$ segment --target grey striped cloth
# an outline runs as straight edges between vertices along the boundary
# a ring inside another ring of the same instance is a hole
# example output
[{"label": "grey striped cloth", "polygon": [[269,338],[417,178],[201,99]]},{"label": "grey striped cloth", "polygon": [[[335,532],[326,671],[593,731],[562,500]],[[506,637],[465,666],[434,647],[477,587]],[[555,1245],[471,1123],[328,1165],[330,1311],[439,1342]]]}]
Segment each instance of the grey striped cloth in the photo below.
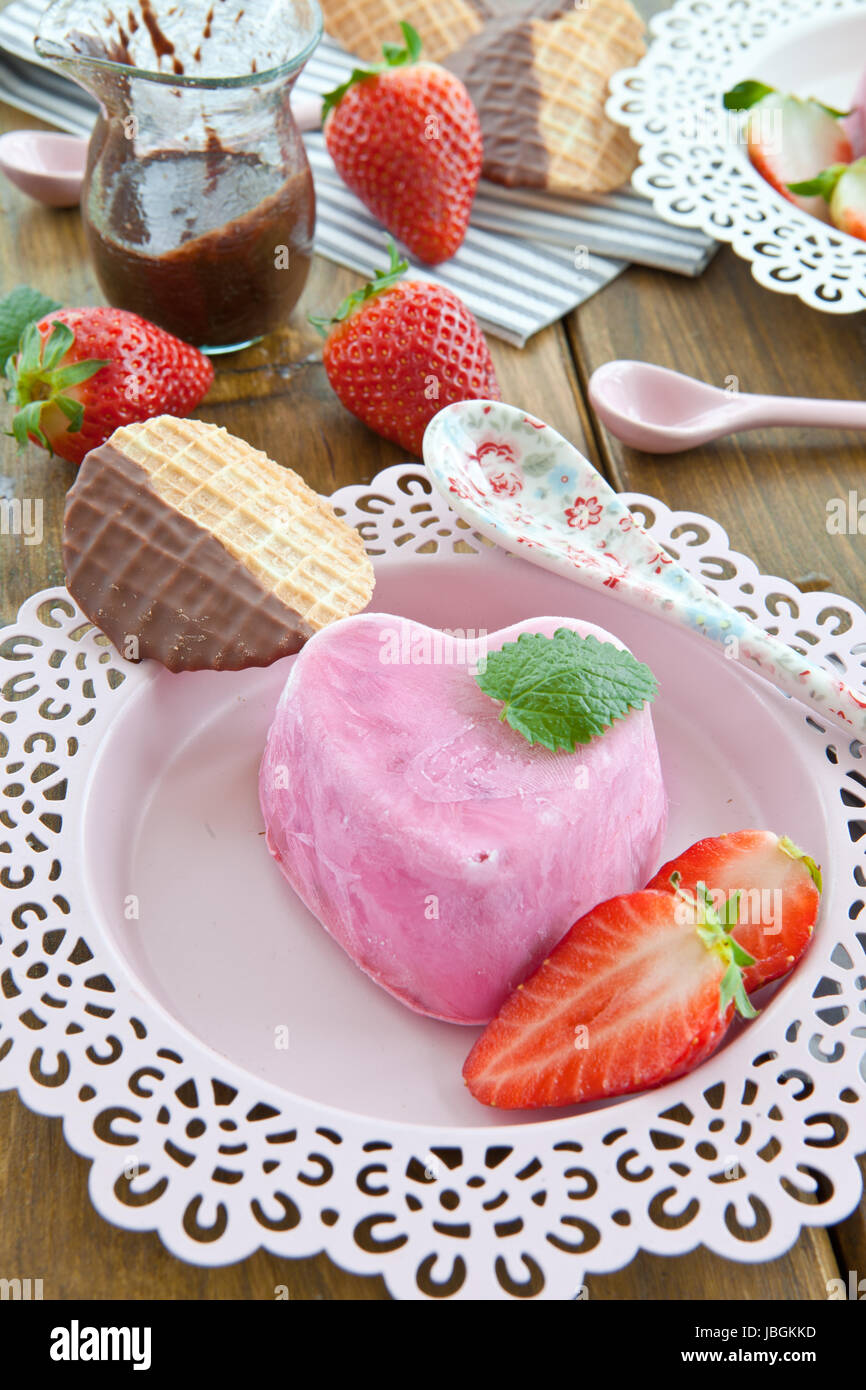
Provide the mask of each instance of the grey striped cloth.
[{"label": "grey striped cloth", "polygon": [[[535,333],[579,305],[620,273],[629,260],[691,276],[701,273],[715,250],[715,243],[700,232],[669,226],[656,216],[648,202],[626,188],[612,195],[572,201],[531,190],[508,190],[482,180],[465,241],[455,257],[434,270],[413,262],[412,274],[446,286],[462,298],[486,330],[520,347]],[[88,135],[96,105],[84,91],[37,60],[32,44],[45,0],[16,0],[0,13],[0,98],[74,134]],[[332,261],[368,275],[387,262],[382,226],[343,185],[318,132],[304,136],[317,193],[316,251]],[[354,63],[344,50],[325,37],[297,81],[298,92],[319,97],[346,79]]]}]

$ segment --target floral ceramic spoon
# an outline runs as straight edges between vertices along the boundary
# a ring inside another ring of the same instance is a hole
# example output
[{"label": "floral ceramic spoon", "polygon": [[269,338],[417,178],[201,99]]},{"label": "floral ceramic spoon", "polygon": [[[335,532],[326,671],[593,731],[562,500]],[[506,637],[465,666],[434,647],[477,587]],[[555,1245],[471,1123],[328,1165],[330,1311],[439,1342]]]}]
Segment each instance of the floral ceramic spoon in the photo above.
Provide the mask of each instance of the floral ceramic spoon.
[{"label": "floral ceramic spoon", "polygon": [[800,653],[762,630],[756,623],[724,602],[660,548],[588,460],[552,428],[518,408],[500,402],[464,401],[449,405],[435,416],[424,434],[423,456],[432,480],[449,505],[475,528],[508,551],[586,586],[616,590],[619,597],[693,631],[722,648],[727,656],[759,672],[765,679],[859,739],[866,739],[866,692],[854,690],[823,665],[810,665]]}]

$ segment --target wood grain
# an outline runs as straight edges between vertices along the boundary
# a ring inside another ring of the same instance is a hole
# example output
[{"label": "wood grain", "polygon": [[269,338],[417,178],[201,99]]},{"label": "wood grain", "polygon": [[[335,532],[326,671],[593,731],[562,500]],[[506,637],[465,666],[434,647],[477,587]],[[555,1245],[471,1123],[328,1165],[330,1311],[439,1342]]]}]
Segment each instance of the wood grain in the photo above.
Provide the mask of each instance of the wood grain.
[{"label": "wood grain", "polygon": [[[863,395],[862,363],[866,354],[866,316],[835,317],[815,312],[794,298],[758,289],[746,264],[724,247],[701,278],[694,281],[634,267],[568,319],[568,331],[585,391],[591,373],[604,362],[619,358],[645,359],[724,386],[734,377],[741,392],[857,398]],[[813,571],[825,576],[834,591],[862,598],[864,583],[864,537],[827,533],[827,502],[864,487],[865,437],[852,432],[797,429],[756,431],[678,455],[650,456],[620,445],[598,422],[597,435],[600,457],[617,487],[655,495],[674,507],[704,512],[723,524],[736,548],[752,556],[762,570],[796,580]]]}]

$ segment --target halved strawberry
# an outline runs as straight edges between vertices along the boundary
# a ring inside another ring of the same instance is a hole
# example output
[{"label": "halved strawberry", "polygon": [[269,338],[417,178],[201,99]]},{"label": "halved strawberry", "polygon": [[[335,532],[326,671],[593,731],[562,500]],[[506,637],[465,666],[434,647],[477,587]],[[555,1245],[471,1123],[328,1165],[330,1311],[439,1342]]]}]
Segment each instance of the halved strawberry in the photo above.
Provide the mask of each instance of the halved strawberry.
[{"label": "halved strawberry", "polygon": [[831,221],[835,227],[859,239],[866,240],[866,157],[861,157],[851,164],[836,164],[822,171],[816,178],[792,185],[792,191],[798,194],[817,194],[828,202]]},{"label": "halved strawberry", "polygon": [[472,1095],[484,1103],[506,1109],[568,1105],[653,1087],[690,1071],[715,1050],[728,1028],[736,1007],[746,1017],[755,1016],[743,990],[741,968],[752,961],[721,925],[711,907],[699,898],[699,925],[678,920],[681,898],[669,891],[646,890],[608,900],[576,922],[541,967],[512,994],[472,1048],[462,1072]]},{"label": "halved strawberry", "polygon": [[791,185],[812,178],[829,165],[848,162],[852,157],[851,143],[841,120],[845,114],[814,100],[781,93],[761,83],[747,80],[725,94],[724,102],[727,109],[751,111],[747,127],[747,141],[750,160],[759,173],[785,198],[821,220],[828,221],[825,204],[820,197],[799,195],[791,191]]},{"label": "halved strawberry", "polygon": [[701,840],[661,868],[647,886],[654,890],[679,889],[692,896],[703,882],[722,922],[755,961],[744,970],[744,986],[749,993],[788,972],[802,955],[811,940],[819,906],[822,881],[819,866],[789,839],[765,830],[746,830]]}]

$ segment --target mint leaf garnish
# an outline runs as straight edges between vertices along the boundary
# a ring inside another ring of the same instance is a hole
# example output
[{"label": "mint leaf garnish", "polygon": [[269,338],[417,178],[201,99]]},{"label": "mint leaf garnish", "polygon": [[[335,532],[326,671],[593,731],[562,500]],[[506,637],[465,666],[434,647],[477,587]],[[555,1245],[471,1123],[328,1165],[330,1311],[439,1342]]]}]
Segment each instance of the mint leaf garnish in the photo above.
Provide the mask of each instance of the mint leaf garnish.
[{"label": "mint leaf garnish", "polygon": [[653,700],[659,687],[650,669],[626,651],[592,636],[582,637],[569,628],[559,628],[552,638],[540,634],[522,633],[515,642],[487,654],[484,667],[474,677],[483,692],[504,705],[500,717],[532,744],[539,743],[553,751],[561,749],[571,752],[603,732],[617,719]]},{"label": "mint leaf garnish", "polygon": [[63,306],[28,286],[20,286],[0,300],[0,374],[5,374],[5,368],[9,358],[17,351],[21,337],[28,324],[39,321],[47,314]]}]

